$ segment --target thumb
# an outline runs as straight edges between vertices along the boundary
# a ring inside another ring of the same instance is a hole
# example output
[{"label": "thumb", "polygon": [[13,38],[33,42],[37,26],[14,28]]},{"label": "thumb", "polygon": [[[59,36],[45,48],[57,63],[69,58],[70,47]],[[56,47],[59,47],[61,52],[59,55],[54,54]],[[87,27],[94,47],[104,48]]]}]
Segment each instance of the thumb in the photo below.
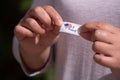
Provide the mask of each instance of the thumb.
[{"label": "thumb", "polygon": [[95,31],[95,30],[99,29],[103,29],[104,31],[104,28],[103,28],[106,24],[107,23],[99,22],[89,22],[91,23],[87,23],[81,26],[80,29],[80,35],[84,38],[88,40],[92,41],[93,35]]},{"label": "thumb", "polygon": [[82,26],[81,25],[80,31],[80,35],[84,38],[88,40],[91,40],[91,38],[93,34],[94,31],[99,29],[111,32],[113,33],[116,32],[117,28],[113,26],[110,24],[103,22],[89,22],[91,23],[87,23]]},{"label": "thumb", "polygon": [[94,27],[89,27],[85,25],[83,25],[78,29],[80,30],[80,34],[83,38],[87,40],[92,41],[93,35],[95,31],[96,28]]}]

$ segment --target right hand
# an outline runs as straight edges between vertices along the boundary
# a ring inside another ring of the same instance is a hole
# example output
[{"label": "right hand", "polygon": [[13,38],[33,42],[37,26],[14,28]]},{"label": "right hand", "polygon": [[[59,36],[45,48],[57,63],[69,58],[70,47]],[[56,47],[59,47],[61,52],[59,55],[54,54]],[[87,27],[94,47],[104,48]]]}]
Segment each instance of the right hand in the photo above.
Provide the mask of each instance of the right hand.
[{"label": "right hand", "polygon": [[25,52],[33,54],[41,53],[44,49],[52,45],[55,41],[55,40],[57,37],[59,33],[59,29],[62,24],[63,21],[61,17],[54,8],[50,6],[46,6],[42,7],[38,6],[38,7],[33,8],[27,12],[27,13],[15,28],[14,31],[15,35],[17,38],[20,44],[20,45]]},{"label": "right hand", "polygon": [[43,67],[46,63],[49,58],[50,54],[50,50],[51,46],[56,40],[59,34],[59,30],[61,25],[62,25],[63,21],[61,17],[54,8],[50,6],[46,6],[42,7],[38,6],[38,7],[33,8],[27,12],[27,13],[14,29],[15,36],[16,36],[19,42],[19,47],[21,55],[24,65],[26,65],[27,69],[34,71],[39,69]]}]

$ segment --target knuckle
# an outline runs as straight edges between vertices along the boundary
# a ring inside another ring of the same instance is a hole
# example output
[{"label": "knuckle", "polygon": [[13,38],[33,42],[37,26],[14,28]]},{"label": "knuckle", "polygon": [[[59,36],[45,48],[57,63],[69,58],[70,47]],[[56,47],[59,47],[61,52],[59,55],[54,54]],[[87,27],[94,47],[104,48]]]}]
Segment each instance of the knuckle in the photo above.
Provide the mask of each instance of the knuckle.
[{"label": "knuckle", "polygon": [[45,21],[46,24],[50,26],[51,24],[51,20],[49,19]]},{"label": "knuckle", "polygon": [[102,26],[106,23],[102,22],[97,22],[95,23],[99,26]]},{"label": "knuckle", "polygon": [[95,44],[92,45],[92,50],[95,51]]},{"label": "knuckle", "polygon": [[95,54],[93,57],[94,60],[98,63],[105,66],[106,64],[104,63],[106,63],[104,59],[99,55],[101,54]]},{"label": "knuckle", "polygon": [[96,55],[96,53],[93,57],[93,58],[97,63],[98,59]]},{"label": "knuckle", "polygon": [[96,53],[93,57],[96,62],[97,60],[97,62],[101,61],[100,57],[99,59]]},{"label": "knuckle", "polygon": [[94,26],[94,23],[92,22],[88,22],[83,25],[84,26],[87,28],[91,28],[89,27]]},{"label": "knuckle", "polygon": [[15,26],[14,30],[14,34],[17,35],[17,33],[20,33],[21,29],[20,31],[21,24],[20,26],[19,24]]},{"label": "knuckle", "polygon": [[104,27],[105,28],[107,24],[104,22],[96,22],[96,25],[98,29],[102,29]]},{"label": "knuckle", "polygon": [[91,23],[85,23],[83,26],[89,27],[89,24]]},{"label": "knuckle", "polygon": [[31,12],[36,13],[37,13],[42,10],[42,7],[38,6],[37,6],[33,8],[32,7]]},{"label": "knuckle", "polygon": [[34,25],[35,24],[35,20],[30,18],[26,18],[25,22],[26,22],[30,25]]},{"label": "knuckle", "polygon": [[49,5],[47,5],[43,7],[46,11],[47,10],[53,9],[53,7]]},{"label": "knuckle", "polygon": [[95,38],[98,38],[99,34],[100,36],[101,31],[99,30],[95,30],[94,35]]},{"label": "knuckle", "polygon": [[96,52],[98,49],[99,42],[97,41],[95,41],[92,46],[92,50]]},{"label": "knuckle", "polygon": [[17,24],[14,29],[14,33],[16,33],[18,31],[19,27]]}]

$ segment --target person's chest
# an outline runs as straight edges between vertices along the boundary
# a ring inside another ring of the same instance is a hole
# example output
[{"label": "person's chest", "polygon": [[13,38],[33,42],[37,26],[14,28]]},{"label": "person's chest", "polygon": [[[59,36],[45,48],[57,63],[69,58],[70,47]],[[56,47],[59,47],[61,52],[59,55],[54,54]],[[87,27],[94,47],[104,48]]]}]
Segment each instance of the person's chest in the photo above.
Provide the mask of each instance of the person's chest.
[{"label": "person's chest", "polygon": [[117,26],[120,26],[119,22],[120,18],[120,0],[54,0],[54,4],[53,5],[63,18],[66,21],[70,21],[78,23],[83,24],[90,21],[90,22],[93,21],[100,21],[107,22],[113,24]]}]

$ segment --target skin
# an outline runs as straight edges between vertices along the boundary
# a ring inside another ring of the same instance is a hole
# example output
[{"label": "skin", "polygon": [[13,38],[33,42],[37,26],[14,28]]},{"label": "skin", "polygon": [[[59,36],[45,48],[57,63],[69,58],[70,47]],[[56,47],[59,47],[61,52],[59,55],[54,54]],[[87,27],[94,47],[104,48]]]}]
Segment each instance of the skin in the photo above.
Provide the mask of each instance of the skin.
[{"label": "skin", "polygon": [[42,6],[37,6],[37,7],[30,9],[17,25],[14,30],[14,33],[17,38],[19,42],[19,48],[21,55],[23,61],[25,65],[29,70],[30,71],[34,71],[38,70],[43,67],[46,63],[50,56],[50,49],[52,44],[55,43],[57,38],[58,38],[60,26],[62,25],[63,21],[61,17],[53,7],[49,6],[45,6],[41,7]]},{"label": "skin", "polygon": [[120,78],[119,76],[120,74],[120,29],[110,24],[102,22],[89,22],[91,23],[87,23],[83,25],[80,29],[80,33],[81,31],[80,35],[85,39],[93,42],[92,48],[95,53],[94,58],[95,61],[101,65],[106,66],[104,67],[109,67],[112,71],[114,75]]},{"label": "skin", "polygon": [[[29,10],[26,14],[16,26],[14,30],[15,35],[17,38],[19,42],[19,48],[21,55],[21,57],[25,65],[30,72],[35,71],[41,69],[45,65],[48,60],[50,56],[50,53],[51,45],[54,44],[59,36],[59,31],[61,24],[62,26],[63,21],[61,17],[53,7],[49,6],[42,6],[44,7],[39,6]],[[80,34],[83,38],[93,42],[93,46],[92,48],[95,53],[94,58],[95,61],[99,64],[104,66],[109,67],[115,76],[119,77],[120,73],[120,33],[120,29],[110,24],[102,22],[91,22],[83,25],[80,29]]]}]

